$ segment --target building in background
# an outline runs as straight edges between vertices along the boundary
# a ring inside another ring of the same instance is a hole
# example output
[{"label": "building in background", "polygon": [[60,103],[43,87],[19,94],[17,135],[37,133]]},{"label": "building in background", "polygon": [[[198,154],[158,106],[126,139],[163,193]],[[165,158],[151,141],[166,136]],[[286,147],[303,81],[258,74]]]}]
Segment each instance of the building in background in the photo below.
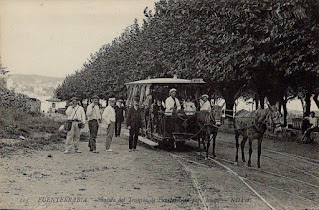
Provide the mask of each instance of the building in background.
[{"label": "building in background", "polygon": [[59,111],[65,109],[66,105],[66,101],[62,101],[62,100],[55,97],[53,97],[41,102],[41,111],[45,113],[54,113]]}]

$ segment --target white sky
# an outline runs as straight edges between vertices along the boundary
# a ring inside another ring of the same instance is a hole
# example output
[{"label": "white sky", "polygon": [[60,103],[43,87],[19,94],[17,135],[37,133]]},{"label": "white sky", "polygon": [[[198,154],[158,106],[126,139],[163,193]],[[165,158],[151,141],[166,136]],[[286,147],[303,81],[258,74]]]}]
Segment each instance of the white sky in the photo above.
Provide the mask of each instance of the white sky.
[{"label": "white sky", "polygon": [[0,0],[0,53],[2,62],[12,74],[33,74],[62,77],[72,73],[81,68],[82,64],[90,57],[90,54],[96,52],[103,44],[110,43],[114,38],[118,37],[125,28],[133,23],[134,18],[138,18],[140,25],[144,17],[143,13],[145,6],[153,10],[155,0]]}]

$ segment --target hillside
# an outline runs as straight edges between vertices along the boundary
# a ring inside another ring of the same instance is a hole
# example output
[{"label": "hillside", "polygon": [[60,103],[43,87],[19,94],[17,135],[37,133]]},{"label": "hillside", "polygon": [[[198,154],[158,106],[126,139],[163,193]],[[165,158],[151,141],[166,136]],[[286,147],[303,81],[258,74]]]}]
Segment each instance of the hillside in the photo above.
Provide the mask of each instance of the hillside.
[{"label": "hillside", "polygon": [[64,78],[35,75],[15,74],[11,74],[8,78],[8,88],[11,89],[15,90],[17,92],[25,94],[31,97],[39,98],[44,96],[49,97],[53,95],[54,90],[59,84],[63,82]]}]

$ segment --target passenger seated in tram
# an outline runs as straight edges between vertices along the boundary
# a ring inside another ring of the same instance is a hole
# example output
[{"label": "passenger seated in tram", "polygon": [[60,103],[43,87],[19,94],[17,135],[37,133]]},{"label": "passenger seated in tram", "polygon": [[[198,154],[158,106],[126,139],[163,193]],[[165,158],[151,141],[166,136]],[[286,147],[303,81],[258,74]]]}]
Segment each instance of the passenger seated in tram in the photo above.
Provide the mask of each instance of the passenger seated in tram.
[{"label": "passenger seated in tram", "polygon": [[165,104],[166,109],[165,110],[165,115],[168,116],[172,116],[173,113],[178,111],[181,110],[181,105],[179,101],[176,97],[176,92],[178,91],[174,88],[169,91],[170,96],[166,99]]},{"label": "passenger seated in tram", "polygon": [[188,115],[194,115],[196,111],[196,107],[194,102],[190,100],[192,99],[190,98],[192,97],[188,96],[186,101],[183,103],[184,109],[185,114]]},{"label": "passenger seated in tram", "polygon": [[154,132],[158,132],[160,127],[159,122],[159,112],[160,112],[164,111],[164,107],[162,105],[162,101],[160,99],[156,99],[155,101],[154,99],[154,102],[151,107],[152,115],[152,120],[153,124]]},{"label": "passenger seated in tram", "polygon": [[142,119],[144,127],[143,125],[143,127],[147,129],[149,125],[150,112],[150,108],[152,101],[152,95],[150,94],[148,94],[142,105],[142,111],[143,115]]},{"label": "passenger seated in tram", "polygon": [[203,94],[205,95],[202,95],[201,100],[202,98],[201,108],[200,106],[200,111],[209,111],[210,113],[211,109],[211,105],[209,100],[207,99],[209,98],[207,94]]}]

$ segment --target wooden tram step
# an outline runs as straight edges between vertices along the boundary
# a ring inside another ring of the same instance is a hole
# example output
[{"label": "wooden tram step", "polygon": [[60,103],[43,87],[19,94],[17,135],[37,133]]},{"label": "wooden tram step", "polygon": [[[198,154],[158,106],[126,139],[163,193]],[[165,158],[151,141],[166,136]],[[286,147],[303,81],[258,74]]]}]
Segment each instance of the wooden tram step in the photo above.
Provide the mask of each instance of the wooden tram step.
[{"label": "wooden tram step", "polygon": [[[150,146],[158,146],[159,144],[148,139],[144,137],[140,136],[138,136],[138,140]],[[129,130],[125,129],[122,129],[122,134],[125,136],[129,137]]]}]

